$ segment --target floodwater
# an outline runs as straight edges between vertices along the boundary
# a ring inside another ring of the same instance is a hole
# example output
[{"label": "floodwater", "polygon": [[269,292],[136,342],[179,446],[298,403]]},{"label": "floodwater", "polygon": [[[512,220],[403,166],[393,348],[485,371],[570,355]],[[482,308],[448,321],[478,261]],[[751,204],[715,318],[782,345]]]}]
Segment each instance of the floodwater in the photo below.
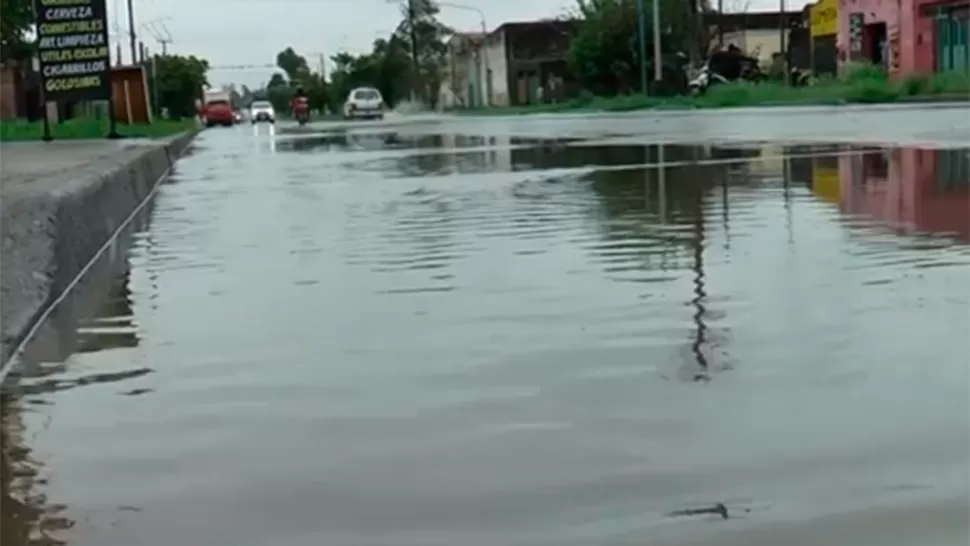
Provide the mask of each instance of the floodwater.
[{"label": "floodwater", "polygon": [[7,379],[3,399],[3,544],[274,546],[467,546],[967,544],[970,446],[970,267],[970,156],[967,149],[891,149],[832,146],[644,146],[575,138],[545,139],[375,129],[252,135],[245,129],[206,132],[157,196],[148,226],[134,235],[123,272],[95,318],[67,324],[70,356],[35,358]]}]

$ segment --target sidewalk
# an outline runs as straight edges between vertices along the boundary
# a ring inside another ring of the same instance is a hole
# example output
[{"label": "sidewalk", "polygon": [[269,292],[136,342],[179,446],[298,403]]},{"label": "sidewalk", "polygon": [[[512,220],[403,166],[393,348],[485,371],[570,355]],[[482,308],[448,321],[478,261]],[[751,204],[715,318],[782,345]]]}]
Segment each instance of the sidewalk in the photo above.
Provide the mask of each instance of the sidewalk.
[{"label": "sidewalk", "polygon": [[0,144],[0,235],[2,242],[0,267],[0,380],[5,373],[11,353],[93,258],[140,204],[145,200],[195,135],[187,133],[172,139],[159,140],[137,139],[89,141],[13,142]]}]

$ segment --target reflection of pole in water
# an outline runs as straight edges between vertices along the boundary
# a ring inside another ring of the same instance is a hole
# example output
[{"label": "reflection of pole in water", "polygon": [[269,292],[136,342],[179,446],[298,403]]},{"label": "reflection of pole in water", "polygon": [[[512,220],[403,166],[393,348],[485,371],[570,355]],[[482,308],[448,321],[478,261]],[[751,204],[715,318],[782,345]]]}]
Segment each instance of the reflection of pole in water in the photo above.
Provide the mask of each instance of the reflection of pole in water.
[{"label": "reflection of pole in water", "polygon": [[722,180],[722,224],[725,238],[724,247],[726,249],[730,248],[730,237],[729,214],[729,181],[730,175],[728,170],[725,170],[723,179]]},{"label": "reflection of pole in water", "polygon": [[789,245],[793,243],[793,233],[792,210],[790,180],[790,158],[785,157],[782,162],[783,186],[783,199],[786,216],[786,227]]},{"label": "reflection of pole in water", "polygon": [[649,166],[649,146],[645,146],[645,150],[646,164],[644,168],[644,210],[649,213],[650,209],[651,195],[651,170]]},{"label": "reflection of pole in water", "polygon": [[661,224],[666,224],[666,182],[665,169],[664,146],[663,144],[658,144],[658,159],[657,163],[658,179],[659,215]]},{"label": "reflection of pole in water", "polygon": [[704,305],[707,296],[705,288],[704,255],[705,233],[703,202],[703,191],[697,191],[698,204],[694,222],[693,269],[695,276],[693,281],[694,287],[694,298],[690,301],[696,310],[692,317],[696,327],[694,339],[691,348],[700,370],[693,378],[696,382],[709,379],[707,373],[709,366],[708,361],[702,350],[707,341],[707,334],[708,328],[704,320],[708,311]]}]

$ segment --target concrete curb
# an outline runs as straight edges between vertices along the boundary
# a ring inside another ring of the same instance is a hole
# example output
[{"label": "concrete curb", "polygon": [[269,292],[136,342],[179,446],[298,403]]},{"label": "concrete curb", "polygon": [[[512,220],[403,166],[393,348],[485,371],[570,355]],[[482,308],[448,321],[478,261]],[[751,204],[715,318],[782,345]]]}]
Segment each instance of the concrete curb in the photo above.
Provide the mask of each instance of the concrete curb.
[{"label": "concrete curb", "polygon": [[194,130],[183,133],[158,144],[134,147],[120,151],[108,160],[97,161],[33,185],[37,189],[4,204],[4,223],[2,295],[3,300],[0,333],[0,382],[5,377],[22,347],[58,303],[132,217],[149,197],[200,131]]}]

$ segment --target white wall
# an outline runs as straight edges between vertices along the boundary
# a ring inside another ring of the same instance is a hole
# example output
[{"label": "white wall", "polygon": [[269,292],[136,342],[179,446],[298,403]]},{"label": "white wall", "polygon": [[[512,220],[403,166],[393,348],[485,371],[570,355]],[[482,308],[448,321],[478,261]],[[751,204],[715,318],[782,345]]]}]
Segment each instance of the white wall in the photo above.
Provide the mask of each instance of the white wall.
[{"label": "white wall", "polygon": [[489,102],[494,106],[507,106],[509,102],[508,79],[504,31],[489,34],[481,69],[481,83],[486,86],[487,78],[487,68],[492,71],[492,95]]},{"label": "white wall", "polygon": [[[781,42],[780,31],[776,29],[749,29],[749,30],[730,32],[725,32],[724,37],[724,41],[725,45],[733,43],[750,55],[757,49],[759,49],[757,57],[763,68],[770,66],[773,54],[781,51]],[[712,41],[712,46],[717,44],[717,38]]]}]

